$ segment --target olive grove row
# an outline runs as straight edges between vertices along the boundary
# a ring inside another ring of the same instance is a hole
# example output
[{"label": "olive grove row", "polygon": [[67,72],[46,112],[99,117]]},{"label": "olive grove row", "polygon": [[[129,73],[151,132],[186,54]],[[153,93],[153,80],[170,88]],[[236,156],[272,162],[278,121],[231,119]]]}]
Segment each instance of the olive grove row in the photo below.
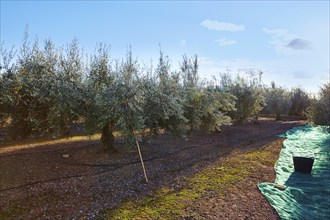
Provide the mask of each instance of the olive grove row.
[{"label": "olive grove row", "polygon": [[45,134],[68,135],[73,122],[79,121],[84,123],[86,129],[89,133],[102,132],[102,143],[109,148],[113,148],[112,137],[114,131],[119,131],[129,145],[135,143],[134,134],[139,133],[146,137],[164,131],[177,135],[184,135],[197,128],[202,128],[211,131],[216,131],[220,129],[221,125],[230,124],[232,119],[242,123],[249,119],[257,120],[260,113],[274,115],[278,119],[288,114],[311,118],[316,124],[329,124],[329,83],[323,86],[317,99],[310,96],[301,88],[287,89],[273,84],[269,86],[262,84],[262,72],[250,72],[242,76],[233,76],[229,74],[219,74],[219,79],[210,81],[202,80],[199,75],[199,61],[197,56],[189,57],[183,56],[179,70],[171,70],[171,60],[160,51],[157,65],[153,67],[141,67],[129,48],[125,58],[115,60],[110,57],[111,52],[109,46],[102,44],[96,46],[94,54],[88,55],[84,54],[76,38],[64,49],[56,46],[51,40],[46,40],[41,49],[37,40],[31,45],[26,32],[22,45],[18,51],[4,49],[4,44],[1,45],[0,86],[0,124],[8,126],[11,139],[23,138],[36,134]]}]

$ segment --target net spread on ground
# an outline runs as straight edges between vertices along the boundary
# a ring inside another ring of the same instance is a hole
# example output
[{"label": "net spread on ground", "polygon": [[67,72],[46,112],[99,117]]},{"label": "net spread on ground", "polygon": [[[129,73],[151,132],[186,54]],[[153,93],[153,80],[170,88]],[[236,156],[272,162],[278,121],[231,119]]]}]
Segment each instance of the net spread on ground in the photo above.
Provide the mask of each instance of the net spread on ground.
[{"label": "net spread on ground", "polygon": [[[287,138],[283,143],[283,147],[278,160],[275,165],[276,177],[275,183],[259,183],[258,188],[276,210],[282,219],[330,219],[330,138],[329,127],[305,125],[307,126],[293,128],[285,133],[282,137]],[[313,158],[314,161],[311,173],[304,173],[295,171],[293,160],[293,156],[302,157]],[[282,188],[277,186],[285,186]]]}]

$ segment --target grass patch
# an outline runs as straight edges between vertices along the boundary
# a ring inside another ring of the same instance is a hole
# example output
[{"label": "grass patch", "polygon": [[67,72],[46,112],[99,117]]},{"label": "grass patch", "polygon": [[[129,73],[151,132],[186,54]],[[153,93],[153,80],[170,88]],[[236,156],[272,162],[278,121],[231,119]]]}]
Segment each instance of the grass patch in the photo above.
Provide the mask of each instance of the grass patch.
[{"label": "grass patch", "polygon": [[210,193],[215,194],[220,197],[233,188],[237,182],[242,181],[249,175],[254,175],[258,170],[262,169],[265,165],[270,164],[274,165],[277,159],[277,156],[272,149],[274,142],[265,146],[259,150],[253,151],[248,153],[236,152],[232,155],[205,168],[187,179],[182,185],[180,189],[177,189],[166,187],[161,188],[154,192],[154,196],[134,201],[127,201],[115,209],[107,211],[106,219],[128,220],[129,219],[181,219],[189,215],[189,209],[200,202],[204,196]]}]

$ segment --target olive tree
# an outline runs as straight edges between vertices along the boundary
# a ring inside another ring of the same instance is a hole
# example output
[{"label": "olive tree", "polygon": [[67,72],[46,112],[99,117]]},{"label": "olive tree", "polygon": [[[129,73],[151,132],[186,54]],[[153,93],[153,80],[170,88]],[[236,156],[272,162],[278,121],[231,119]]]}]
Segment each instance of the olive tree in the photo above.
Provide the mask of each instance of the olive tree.
[{"label": "olive tree", "polygon": [[122,135],[126,141],[126,143],[130,146],[134,145],[135,141],[135,133],[140,132],[144,129],[143,106],[144,99],[143,94],[143,88],[140,82],[140,71],[139,66],[136,59],[133,58],[131,50],[129,50],[124,61],[119,65],[115,71],[117,72],[117,78],[115,82],[114,89],[114,107],[115,122],[120,130]]},{"label": "olive tree", "polygon": [[309,120],[318,125],[326,125],[330,126],[330,83],[328,83],[323,85],[320,89],[319,93],[319,97],[314,99],[311,101],[311,105],[308,109],[307,111]]},{"label": "olive tree", "polygon": [[235,111],[232,111],[230,114],[232,117],[240,122],[243,122],[252,117],[256,123],[258,120],[258,115],[265,105],[265,100],[262,83],[261,78],[263,72],[250,72],[246,74],[247,78],[241,76],[237,76],[236,80],[227,80],[230,84],[229,88],[229,92],[236,97]]},{"label": "olive tree", "polygon": [[289,115],[297,116],[306,118],[306,110],[310,104],[310,100],[309,96],[303,89],[298,87],[299,88],[293,88],[291,92],[291,106],[289,111]]},{"label": "olive tree", "polygon": [[231,119],[228,113],[235,110],[235,98],[232,94],[225,92],[220,91],[216,88],[212,86],[209,86],[199,91],[194,98],[196,108],[198,112],[199,118],[199,126],[207,130],[212,132],[216,131],[220,131],[222,125],[228,125],[231,123]]},{"label": "olive tree", "polygon": [[162,129],[174,135],[180,135],[185,127],[187,120],[184,116],[183,103],[183,99],[180,92],[179,78],[177,74],[171,71],[170,61],[168,57],[163,55],[163,51],[160,51],[159,61],[154,73],[150,73],[145,76],[142,81],[144,101],[143,112],[145,127],[151,131],[144,135],[153,135],[158,134]]},{"label": "olive tree", "polygon": [[86,81],[85,100],[85,112],[86,126],[90,133],[102,130],[101,140],[104,147],[111,151],[115,150],[113,131],[118,130],[126,142],[129,147],[135,143],[135,133],[142,131],[144,127],[143,110],[143,95],[140,77],[140,69],[136,59],[133,59],[131,49],[127,53],[126,58],[119,63],[118,60],[112,67],[110,60],[108,47],[100,45],[97,50],[97,52],[92,58],[89,70],[89,74]]},{"label": "olive tree", "polygon": [[190,59],[183,55],[183,60],[181,64],[181,71],[183,75],[183,84],[182,91],[184,102],[184,115],[188,122],[188,126],[190,130],[201,127],[205,128],[210,131],[215,131],[220,130],[220,126],[224,124],[229,124],[231,119],[227,113],[235,110],[234,103],[235,103],[234,96],[228,93],[219,90],[211,86],[200,80],[198,73],[198,58],[196,54],[194,57]]},{"label": "olive tree", "polygon": [[13,139],[18,138],[24,138],[34,134],[41,134],[50,133],[58,135],[69,134],[69,129],[72,122],[78,118],[79,108],[77,100],[79,100],[81,83],[82,67],[81,55],[77,39],[69,44],[65,55],[60,51],[51,40],[45,40],[43,49],[40,49],[38,40],[37,38],[31,47],[28,36],[28,31],[26,31],[24,37],[23,44],[19,52],[15,68],[7,69],[1,77],[1,81],[3,93],[2,99],[5,104],[7,117],[11,119],[10,126],[10,135]]},{"label": "olive tree", "polygon": [[91,133],[102,131],[101,141],[104,147],[111,151],[114,150],[114,138],[113,133],[114,129],[113,127],[115,118],[114,117],[114,107],[115,103],[114,98],[115,73],[112,69],[110,58],[110,47],[100,43],[96,48],[95,53],[92,55],[90,65],[89,65],[87,78],[85,82],[84,99],[84,104],[83,113],[85,120],[85,125],[88,132]]},{"label": "olive tree", "polygon": [[39,49],[37,39],[34,43],[33,47],[31,48],[28,43],[26,33],[24,40],[24,42],[19,55],[17,69],[13,75],[7,80],[10,80],[10,85],[6,88],[10,104],[9,104],[11,123],[10,135],[13,139],[19,137],[24,138],[34,133],[40,132],[46,127],[47,121],[47,114],[49,109],[50,101],[45,96],[46,89],[49,85],[47,80],[49,79],[47,69],[46,62],[44,62],[44,53]]},{"label": "olive tree", "polygon": [[266,105],[263,111],[269,114],[274,114],[276,118],[276,120],[281,120],[281,115],[283,114],[288,115],[291,103],[289,91],[288,92],[285,88],[276,86],[275,82],[272,82],[270,88],[266,88],[265,90],[266,96]]},{"label": "olive tree", "polygon": [[68,134],[69,128],[73,121],[78,120],[81,115],[81,108],[83,104],[83,95],[82,97],[83,88],[82,79],[83,81],[84,66],[83,59],[84,55],[81,48],[80,50],[78,39],[74,39],[67,47],[65,54],[61,53],[59,59],[60,64],[59,66],[56,83],[56,86],[54,86],[54,99],[56,104],[52,110],[51,115],[55,116],[52,120],[52,124],[54,125],[55,129],[61,131],[61,133]]}]

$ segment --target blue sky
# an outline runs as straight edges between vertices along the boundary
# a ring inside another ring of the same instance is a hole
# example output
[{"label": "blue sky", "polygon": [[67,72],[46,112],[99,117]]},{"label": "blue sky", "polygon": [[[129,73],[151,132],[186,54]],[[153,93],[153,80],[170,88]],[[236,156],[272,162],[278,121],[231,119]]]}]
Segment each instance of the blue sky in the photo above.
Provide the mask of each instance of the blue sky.
[{"label": "blue sky", "polygon": [[155,66],[159,56],[159,45],[172,61],[173,69],[177,68],[183,54],[190,56],[197,54],[200,59],[200,73],[202,77],[211,77],[228,71],[235,75],[239,72],[254,70],[260,70],[264,71],[263,80],[267,85],[273,81],[288,88],[300,86],[310,92],[317,92],[319,87],[329,80],[329,1],[184,1],[180,2],[176,1],[5,1],[1,0],[1,42],[5,42],[5,47],[10,48],[13,44],[17,50],[22,45],[23,33],[28,23],[31,41],[37,36],[40,42],[48,38],[52,39],[58,46],[64,46],[74,38],[78,38],[81,45],[87,53],[93,52],[96,43],[101,42],[111,44],[111,58],[123,58],[128,47],[132,46],[133,54],[142,63],[149,64],[152,59]]}]

